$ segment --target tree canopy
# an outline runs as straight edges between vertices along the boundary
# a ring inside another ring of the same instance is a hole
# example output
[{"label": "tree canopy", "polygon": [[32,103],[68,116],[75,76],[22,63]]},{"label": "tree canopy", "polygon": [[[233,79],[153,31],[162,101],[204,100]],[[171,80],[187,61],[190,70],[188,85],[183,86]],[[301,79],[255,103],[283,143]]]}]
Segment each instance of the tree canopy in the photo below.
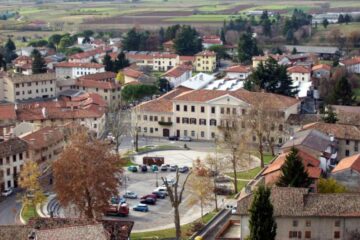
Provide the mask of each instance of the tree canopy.
[{"label": "tree canopy", "polygon": [[352,105],[355,101],[355,96],[351,85],[348,80],[346,76],[342,76],[336,83],[331,94],[327,101],[328,104],[337,105]]},{"label": "tree canopy", "polygon": [[252,33],[250,32],[245,32],[240,38],[238,44],[238,58],[241,63],[250,63],[252,59],[253,56],[256,56],[261,54],[262,53],[260,49],[258,48],[256,40],[252,37]]},{"label": "tree canopy", "polygon": [[322,178],[320,178],[317,185],[317,191],[320,193],[342,193],[347,192],[347,189],[342,184],[338,183],[335,179],[331,178],[326,179]]},{"label": "tree canopy", "polygon": [[179,55],[193,55],[201,51],[202,49],[202,40],[199,35],[195,28],[191,28],[193,27],[187,25],[183,25],[177,32],[174,41],[174,47],[176,51]]},{"label": "tree canopy", "polygon": [[34,49],[31,55],[32,57],[32,72],[33,74],[46,73],[47,71],[47,66],[45,61],[43,57],[40,52],[36,49]]},{"label": "tree canopy", "polygon": [[155,85],[148,85],[142,84],[139,84],[135,85],[126,85],[122,90],[122,97],[125,101],[129,102],[133,101],[138,100],[146,96],[150,96],[156,93],[158,89],[157,88]]}]

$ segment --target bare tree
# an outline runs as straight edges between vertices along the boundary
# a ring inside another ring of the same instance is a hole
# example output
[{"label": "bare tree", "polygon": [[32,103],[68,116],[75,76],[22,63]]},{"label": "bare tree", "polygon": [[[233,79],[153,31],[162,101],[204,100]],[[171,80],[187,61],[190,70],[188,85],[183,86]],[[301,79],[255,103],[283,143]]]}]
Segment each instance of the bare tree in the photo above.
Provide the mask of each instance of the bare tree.
[{"label": "bare tree", "polygon": [[125,105],[123,100],[119,98],[119,100],[115,102],[110,106],[108,114],[108,128],[110,131],[115,140],[116,147],[117,151],[122,141],[122,138],[127,132],[129,128],[129,119],[130,121],[129,111],[125,109]]},{"label": "bare tree", "polygon": [[133,108],[131,114],[131,126],[129,126],[130,130],[130,134],[132,138],[134,148],[137,153],[139,147],[138,144],[139,136],[139,132],[140,124],[139,123],[141,119],[141,110],[139,106],[137,106]]},{"label": "bare tree", "polygon": [[175,181],[173,184],[169,183],[168,179],[163,177],[161,178],[167,190],[172,207],[174,210],[174,221],[176,234],[176,238],[177,240],[181,239],[181,226],[180,221],[179,206],[181,205],[183,198],[183,193],[185,189],[186,184],[189,178],[192,173],[192,171],[189,172],[186,176],[184,181],[181,186],[179,186],[179,179],[180,175],[178,170],[177,169],[175,177]]}]

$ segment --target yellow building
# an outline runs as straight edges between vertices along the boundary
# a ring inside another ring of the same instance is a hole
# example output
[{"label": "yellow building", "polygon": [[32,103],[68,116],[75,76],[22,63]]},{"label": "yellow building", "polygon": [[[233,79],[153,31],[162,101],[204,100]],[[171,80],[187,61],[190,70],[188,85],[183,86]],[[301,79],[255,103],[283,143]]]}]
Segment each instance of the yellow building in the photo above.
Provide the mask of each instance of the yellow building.
[{"label": "yellow building", "polygon": [[205,50],[195,55],[195,70],[198,72],[214,72],[217,66],[217,62],[216,53],[212,51]]}]

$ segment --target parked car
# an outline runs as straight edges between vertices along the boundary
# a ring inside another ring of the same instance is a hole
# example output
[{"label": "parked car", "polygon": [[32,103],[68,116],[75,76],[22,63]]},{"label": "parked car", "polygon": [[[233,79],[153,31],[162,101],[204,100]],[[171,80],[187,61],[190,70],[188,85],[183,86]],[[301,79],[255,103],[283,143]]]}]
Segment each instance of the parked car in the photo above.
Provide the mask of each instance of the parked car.
[{"label": "parked car", "polygon": [[143,172],[147,172],[148,170],[146,165],[142,165],[141,168],[142,173]]},{"label": "parked car", "polygon": [[148,198],[147,198],[140,200],[140,203],[145,204],[153,205],[156,204],[156,199],[151,197],[150,197]]},{"label": "parked car", "polygon": [[168,195],[167,188],[165,186],[161,186],[155,189],[154,190],[153,192],[162,192],[167,196]]},{"label": "parked car", "polygon": [[192,140],[192,138],[187,136],[182,136],[184,137],[180,137],[179,140],[180,141],[191,142]]},{"label": "parked car", "polygon": [[152,165],[151,168],[152,171],[155,172],[159,171],[159,167],[156,165]]},{"label": "parked car", "polygon": [[189,171],[189,168],[187,166],[183,166],[179,168],[179,172],[181,173],[185,173]]},{"label": "parked car", "polygon": [[178,141],[179,140],[178,136],[169,136],[168,139],[172,141]]},{"label": "parked car", "polygon": [[215,178],[215,182],[220,183],[222,183],[231,182],[231,178],[230,178],[226,176],[218,176]]},{"label": "parked car", "polygon": [[[164,178],[164,181],[170,186],[174,186],[175,184],[175,180],[171,178]],[[165,187],[165,184],[162,185]]]},{"label": "parked car", "polygon": [[162,171],[167,171],[168,170],[168,166],[164,164],[163,165],[162,164],[160,168],[161,170]]},{"label": "parked car", "polygon": [[215,191],[218,195],[230,195],[234,193],[234,191],[230,188],[222,186],[216,186]]},{"label": "parked car", "polygon": [[140,199],[153,198],[156,200],[157,198],[158,197],[154,194],[147,194],[149,195],[145,195],[140,198]]},{"label": "parked car", "polygon": [[116,205],[126,203],[126,199],[124,197],[118,196],[115,196],[111,197],[111,201],[110,199],[111,204]]},{"label": "parked car", "polygon": [[132,165],[128,167],[128,171],[133,172],[138,172],[138,170],[137,166],[133,165]]},{"label": "parked car", "polygon": [[166,198],[167,194],[165,192],[159,191],[154,191],[151,193],[157,196],[157,198],[162,199]]},{"label": "parked car", "polygon": [[1,193],[1,195],[6,197],[12,194],[13,192],[13,188],[10,188],[6,190]]},{"label": "parked car", "polygon": [[170,171],[174,172],[175,171],[177,170],[178,166],[176,165],[171,165],[170,167]]},{"label": "parked car", "polygon": [[126,192],[123,196],[124,198],[135,199],[137,198],[137,194],[131,191],[126,191]]},{"label": "parked car", "polygon": [[134,211],[148,212],[149,210],[148,206],[145,204],[138,204],[134,207],[133,208]]},{"label": "parked car", "polygon": [[127,204],[125,203],[121,203],[117,205],[112,205],[106,208],[105,213],[105,215],[116,216],[124,217],[128,216],[129,212],[129,208]]}]

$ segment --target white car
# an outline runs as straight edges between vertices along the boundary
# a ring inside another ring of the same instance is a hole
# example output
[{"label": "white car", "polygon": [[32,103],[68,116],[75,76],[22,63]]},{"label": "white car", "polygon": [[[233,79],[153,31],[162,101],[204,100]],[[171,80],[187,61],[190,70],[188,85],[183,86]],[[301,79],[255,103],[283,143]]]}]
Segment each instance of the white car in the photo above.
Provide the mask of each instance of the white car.
[{"label": "white car", "polygon": [[191,142],[192,140],[192,138],[187,136],[182,136],[184,137],[180,137],[179,140],[180,141]]},{"label": "white car", "polygon": [[1,195],[6,197],[12,194],[13,193],[13,189],[11,188],[10,188],[6,190],[1,193]]},{"label": "white car", "polygon": [[167,196],[168,195],[167,188],[165,186],[161,186],[159,187],[153,190],[155,191],[152,192],[161,192],[165,194]]}]

